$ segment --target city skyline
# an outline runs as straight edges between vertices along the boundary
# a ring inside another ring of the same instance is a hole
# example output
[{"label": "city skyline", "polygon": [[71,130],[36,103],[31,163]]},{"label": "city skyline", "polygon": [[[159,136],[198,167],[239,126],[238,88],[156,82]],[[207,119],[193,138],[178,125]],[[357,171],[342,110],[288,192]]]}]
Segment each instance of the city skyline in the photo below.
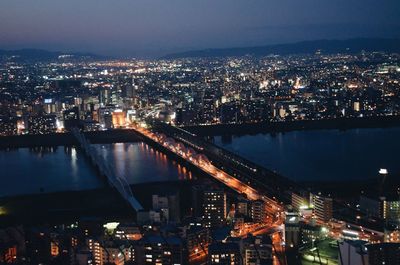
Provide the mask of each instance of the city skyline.
[{"label": "city skyline", "polygon": [[334,0],[329,2],[321,0],[132,0],[6,1],[0,3],[0,241],[0,264],[31,265],[276,265],[400,265],[400,164],[398,160],[400,125],[400,0]]}]

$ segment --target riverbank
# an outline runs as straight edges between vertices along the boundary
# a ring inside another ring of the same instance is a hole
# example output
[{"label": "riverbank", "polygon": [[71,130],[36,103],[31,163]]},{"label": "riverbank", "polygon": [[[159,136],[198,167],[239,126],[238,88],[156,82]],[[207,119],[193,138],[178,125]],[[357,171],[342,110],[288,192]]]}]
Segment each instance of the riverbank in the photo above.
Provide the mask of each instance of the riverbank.
[{"label": "riverbank", "polygon": [[130,218],[134,217],[133,211],[129,209],[128,204],[123,201],[120,196],[115,190],[107,188],[100,189],[79,191],[72,191],[25,195],[5,197],[0,198],[0,227],[5,227],[9,225],[30,225],[47,223],[52,224],[74,222],[81,219],[90,218],[97,218],[107,220],[112,220],[116,218]]},{"label": "riverbank", "polygon": [[342,118],[318,120],[281,121],[274,121],[259,123],[226,124],[204,125],[184,126],[182,128],[191,132],[199,136],[212,136],[235,135],[249,135],[263,133],[274,133],[294,131],[309,130],[334,129],[345,130],[359,128],[383,128],[400,126],[400,116],[394,116],[365,117],[359,118]]},{"label": "riverbank", "polygon": [[348,201],[353,199],[358,200],[361,194],[366,194],[378,196],[382,193],[388,196],[398,196],[398,188],[400,185],[400,175],[396,174],[392,174],[385,177],[386,178],[379,177],[375,177],[366,179],[361,181],[359,180],[348,180],[326,181],[309,181],[301,182],[299,183],[310,190],[319,191],[325,194],[329,194],[334,197],[344,201]]}]

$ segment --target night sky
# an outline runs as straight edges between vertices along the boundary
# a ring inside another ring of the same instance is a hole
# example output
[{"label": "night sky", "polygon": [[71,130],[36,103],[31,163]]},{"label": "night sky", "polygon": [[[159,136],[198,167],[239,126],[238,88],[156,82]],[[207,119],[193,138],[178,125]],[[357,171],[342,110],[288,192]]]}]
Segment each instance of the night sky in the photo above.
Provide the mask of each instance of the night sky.
[{"label": "night sky", "polygon": [[67,1],[51,0],[0,0],[0,49],[37,48],[53,50],[91,52],[105,55],[124,56],[157,56],[172,52],[195,49],[250,46],[318,39],[341,39],[357,37],[400,37],[400,0],[221,0],[71,0]]}]

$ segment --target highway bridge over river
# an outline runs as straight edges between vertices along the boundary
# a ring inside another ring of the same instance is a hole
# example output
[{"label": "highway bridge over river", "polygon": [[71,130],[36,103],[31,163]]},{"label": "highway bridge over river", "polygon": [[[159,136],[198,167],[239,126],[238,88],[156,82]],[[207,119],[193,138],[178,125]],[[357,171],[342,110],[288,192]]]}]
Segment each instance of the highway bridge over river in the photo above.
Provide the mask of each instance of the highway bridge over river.
[{"label": "highway bridge over river", "polygon": [[269,187],[267,183],[256,179],[253,177],[262,172],[259,166],[255,167],[251,164],[241,164],[241,168],[237,165],[243,161],[237,159],[235,160],[228,158],[224,150],[214,146],[212,150],[206,149],[210,146],[201,140],[195,140],[197,136],[167,124],[158,124],[150,130],[139,126],[132,127],[146,143],[161,151],[174,156],[180,161],[210,176],[239,193],[245,195],[251,200],[262,200],[266,202],[267,208],[267,212],[272,216],[276,217],[282,214],[284,210],[283,203],[288,201],[289,196],[278,196],[280,191],[276,192],[276,187]]},{"label": "highway bridge over river", "polygon": [[290,204],[292,191],[300,193],[303,191],[302,187],[295,182],[285,177],[252,162],[240,156],[203,139],[186,130],[163,123],[158,123],[154,125],[153,130],[159,133],[162,133],[192,148],[197,152],[204,154],[212,163],[213,165],[252,187],[262,190],[266,196],[283,203]]}]

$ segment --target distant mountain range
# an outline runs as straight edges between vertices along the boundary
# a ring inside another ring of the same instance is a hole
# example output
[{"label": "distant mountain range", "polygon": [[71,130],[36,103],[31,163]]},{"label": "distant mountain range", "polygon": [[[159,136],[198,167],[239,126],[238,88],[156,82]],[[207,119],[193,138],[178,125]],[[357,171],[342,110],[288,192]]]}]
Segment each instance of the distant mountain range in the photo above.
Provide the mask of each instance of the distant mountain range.
[{"label": "distant mountain range", "polygon": [[253,47],[231,48],[196,50],[171,54],[163,57],[163,59],[193,58],[196,57],[218,57],[241,56],[247,55],[260,56],[265,56],[273,54],[279,55],[300,54],[310,54],[314,53],[318,50],[325,54],[340,53],[358,53],[363,50],[369,52],[373,51],[400,52],[400,39],[361,38],[356,39],[340,40],[325,40],[305,41],[293,43],[272,45]]},{"label": "distant mountain range", "polygon": [[70,56],[70,58],[88,58],[97,59],[100,57],[94,54],[88,53],[80,53],[76,52],[72,53],[66,52],[54,52],[45,50],[37,49],[31,49],[9,50],[0,50],[0,58],[13,58],[13,60],[39,61],[43,61],[54,60],[61,58],[64,56]]},{"label": "distant mountain range", "polygon": [[[324,54],[341,53],[347,53],[351,54],[358,53],[364,50],[368,52],[375,51],[379,51],[400,53],[400,39],[366,38],[356,38],[358,39],[338,40],[324,40],[306,41],[293,43],[269,45],[264,46],[250,47],[227,48],[213,49],[195,50],[170,54],[163,57],[160,59],[171,59],[188,58],[241,56],[248,55],[257,56],[278,55],[301,54],[312,54],[319,50]],[[62,56],[69,55],[73,58],[78,59],[106,59],[106,57],[90,53],[70,52],[55,52],[39,49],[0,50],[0,60],[5,58],[17,61],[43,61],[56,60],[62,58]]]}]

